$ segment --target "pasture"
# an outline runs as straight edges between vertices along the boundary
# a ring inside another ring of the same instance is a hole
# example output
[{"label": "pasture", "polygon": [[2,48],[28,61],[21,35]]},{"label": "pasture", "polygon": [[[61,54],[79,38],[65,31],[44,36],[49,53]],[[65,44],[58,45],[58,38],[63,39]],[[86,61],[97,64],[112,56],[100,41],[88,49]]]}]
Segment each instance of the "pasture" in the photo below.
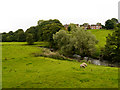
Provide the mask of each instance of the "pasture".
[{"label": "pasture", "polygon": [[[38,42],[34,44],[36,45],[26,45],[26,42],[3,42],[2,45],[2,87],[5,88],[118,88],[118,68],[114,67],[97,66],[89,63],[87,68],[80,68],[80,62],[73,61],[61,60],[43,57],[35,57],[34,58],[33,53],[42,53],[42,48],[38,47],[39,46],[46,46],[49,44],[46,42]],[[99,37],[100,36],[96,37],[99,38]],[[93,32],[96,33],[98,32]]]},{"label": "pasture", "polygon": [[108,34],[112,34],[114,30],[107,30],[101,29],[98,29],[94,30],[87,30],[89,31],[93,32],[91,33],[95,35],[97,40],[99,41],[98,44],[99,47],[104,47],[104,46],[106,43],[106,36],[107,38]]},{"label": "pasture", "polygon": [[106,43],[106,36],[107,38],[108,34],[112,34],[114,30],[108,30],[102,29],[98,29],[94,30],[96,29],[92,30],[93,29],[87,31],[91,31],[92,34],[95,35],[97,40],[98,40],[98,44],[96,46],[97,49],[95,54],[92,56],[97,57],[99,57],[100,49],[104,47]]}]

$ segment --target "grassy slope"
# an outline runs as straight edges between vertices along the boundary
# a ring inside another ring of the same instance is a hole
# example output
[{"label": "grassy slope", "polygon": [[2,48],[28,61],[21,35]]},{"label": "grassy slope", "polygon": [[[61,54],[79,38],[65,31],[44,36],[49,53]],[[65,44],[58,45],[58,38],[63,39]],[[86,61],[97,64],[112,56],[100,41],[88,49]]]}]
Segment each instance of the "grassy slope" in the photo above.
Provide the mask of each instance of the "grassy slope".
[{"label": "grassy slope", "polygon": [[[114,68],[101,66],[91,65],[93,64],[88,64],[88,67],[84,69],[79,67],[80,64],[82,64],[78,62],[66,61],[53,59],[49,58],[39,57],[33,57],[31,54],[31,53],[38,52],[40,53],[42,48],[34,47],[39,45],[34,45],[30,46],[24,45],[26,43],[16,43],[12,42],[14,43],[3,43],[2,49],[3,55],[2,59],[3,65],[2,67],[3,71],[3,88],[12,88],[10,87],[19,88],[59,88],[102,88],[106,87],[111,88],[117,88],[118,86],[118,68]],[[44,43],[40,43],[39,47],[40,46],[44,46]]]},{"label": "grassy slope", "polygon": [[87,30],[89,31],[93,32],[91,33],[95,35],[97,40],[99,41],[97,45],[96,46],[97,48],[95,56],[98,56],[99,58],[100,48],[105,46],[106,42],[106,36],[107,38],[108,34],[112,34],[113,32],[113,30],[109,30],[99,29],[100,30],[97,29],[95,30]]},{"label": "grassy slope", "polygon": [[102,29],[98,30],[97,29],[95,30],[87,30],[90,31],[96,36],[97,40],[99,40],[98,46],[100,47],[104,47],[104,46],[106,43],[106,36],[107,38],[108,34],[112,34],[113,32],[113,30],[106,30]]}]

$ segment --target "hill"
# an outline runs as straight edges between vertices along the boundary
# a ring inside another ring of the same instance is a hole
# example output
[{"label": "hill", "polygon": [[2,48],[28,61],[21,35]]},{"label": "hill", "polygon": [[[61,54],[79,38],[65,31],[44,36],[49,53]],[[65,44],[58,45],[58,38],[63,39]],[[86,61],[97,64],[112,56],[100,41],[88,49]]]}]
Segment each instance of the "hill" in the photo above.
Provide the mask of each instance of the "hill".
[{"label": "hill", "polygon": [[100,47],[104,47],[104,46],[106,43],[106,36],[107,38],[108,34],[112,34],[114,30],[109,30],[101,29],[97,30],[99,29],[95,29],[91,30],[87,30],[90,31],[96,36],[97,40],[99,40],[98,45]]},{"label": "hill", "polygon": [[100,53],[100,48],[105,46],[106,42],[106,36],[107,38],[108,34],[112,34],[114,30],[110,30],[100,29],[92,29],[94,30],[90,29],[92,30],[87,30],[89,31],[93,32],[91,33],[95,35],[97,40],[99,41],[97,45],[96,44],[97,49],[95,55],[93,55],[93,58],[97,58],[96,57],[98,58]]}]

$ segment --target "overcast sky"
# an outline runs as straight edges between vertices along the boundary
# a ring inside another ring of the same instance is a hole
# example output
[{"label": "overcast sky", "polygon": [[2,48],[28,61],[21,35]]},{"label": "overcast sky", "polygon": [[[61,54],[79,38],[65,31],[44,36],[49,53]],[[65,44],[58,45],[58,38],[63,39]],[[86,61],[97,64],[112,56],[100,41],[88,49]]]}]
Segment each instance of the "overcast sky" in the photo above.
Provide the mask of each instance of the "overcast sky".
[{"label": "overcast sky", "polygon": [[118,1],[120,1],[120,0],[0,0],[0,32],[16,31],[18,29],[23,29],[24,31],[28,28],[32,26],[36,26],[37,25],[37,21],[41,19],[47,20],[50,19],[59,19],[62,24],[67,24],[71,23],[82,24],[84,23],[95,24],[98,22],[104,24],[107,19],[116,18],[118,18]]}]

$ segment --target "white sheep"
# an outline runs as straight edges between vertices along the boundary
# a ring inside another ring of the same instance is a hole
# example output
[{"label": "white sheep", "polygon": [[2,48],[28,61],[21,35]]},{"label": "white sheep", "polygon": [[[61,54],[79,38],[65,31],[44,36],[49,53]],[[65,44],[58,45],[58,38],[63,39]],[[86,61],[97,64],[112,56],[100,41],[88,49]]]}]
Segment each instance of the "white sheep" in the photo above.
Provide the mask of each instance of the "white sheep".
[{"label": "white sheep", "polygon": [[87,64],[86,63],[82,63],[83,65],[87,67]]},{"label": "white sheep", "polygon": [[79,66],[85,68],[85,66],[86,65],[82,64]]}]

